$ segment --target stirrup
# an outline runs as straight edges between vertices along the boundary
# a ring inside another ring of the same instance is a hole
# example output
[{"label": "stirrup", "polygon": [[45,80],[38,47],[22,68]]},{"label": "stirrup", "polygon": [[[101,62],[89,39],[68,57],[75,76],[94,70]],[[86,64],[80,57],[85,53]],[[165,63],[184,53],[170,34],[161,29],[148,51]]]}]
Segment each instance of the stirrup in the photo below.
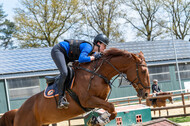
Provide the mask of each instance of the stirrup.
[{"label": "stirrup", "polygon": [[68,109],[69,102],[66,101],[68,100],[64,97],[62,97],[61,100],[59,100],[57,108],[60,109],[64,109],[62,108],[67,109]]}]

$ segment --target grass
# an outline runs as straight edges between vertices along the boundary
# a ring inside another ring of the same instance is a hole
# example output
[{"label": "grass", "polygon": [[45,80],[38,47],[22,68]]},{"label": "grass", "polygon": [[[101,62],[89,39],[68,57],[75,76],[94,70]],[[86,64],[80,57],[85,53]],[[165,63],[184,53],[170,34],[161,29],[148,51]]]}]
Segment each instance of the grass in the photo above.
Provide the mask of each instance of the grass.
[{"label": "grass", "polygon": [[185,116],[187,117],[180,117],[168,118],[170,120],[176,123],[190,122],[190,116]]}]

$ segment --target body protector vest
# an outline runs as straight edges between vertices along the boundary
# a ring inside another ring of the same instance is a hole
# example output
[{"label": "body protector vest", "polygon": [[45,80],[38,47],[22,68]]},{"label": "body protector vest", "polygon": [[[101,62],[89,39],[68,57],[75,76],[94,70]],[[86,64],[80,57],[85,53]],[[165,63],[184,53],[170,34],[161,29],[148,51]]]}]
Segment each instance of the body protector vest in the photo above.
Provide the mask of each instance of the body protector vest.
[{"label": "body protector vest", "polygon": [[[89,43],[92,47],[93,49],[93,44],[89,42],[82,40],[76,40],[71,39],[67,40],[63,40],[69,42],[70,47],[68,55],[69,57],[69,59],[72,63],[74,60],[78,60],[79,57],[81,52],[80,51],[80,44],[83,43]],[[93,52],[88,53],[90,54]]]}]

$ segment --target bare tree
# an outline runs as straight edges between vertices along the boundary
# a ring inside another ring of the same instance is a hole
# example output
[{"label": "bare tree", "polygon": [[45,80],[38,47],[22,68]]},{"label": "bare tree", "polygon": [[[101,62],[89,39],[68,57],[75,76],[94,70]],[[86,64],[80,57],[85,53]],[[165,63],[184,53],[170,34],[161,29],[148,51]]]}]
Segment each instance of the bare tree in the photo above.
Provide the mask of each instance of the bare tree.
[{"label": "bare tree", "polygon": [[124,16],[124,19],[126,19],[126,23],[127,23],[131,24],[133,28],[137,30],[137,32],[136,36],[144,39],[149,40],[147,41],[153,40],[157,37],[158,37],[164,34],[164,29],[163,29],[159,26],[158,22],[161,22],[161,20],[159,20],[156,18],[156,14],[157,14],[159,9],[161,5],[160,6],[159,0],[122,0],[123,3],[127,6],[127,10]]},{"label": "bare tree", "polygon": [[71,28],[75,23],[77,23],[80,17],[76,16],[77,12],[78,2],[77,0],[22,0],[21,3],[23,8],[16,8],[15,11],[16,15],[15,18],[15,22],[17,26],[17,34],[16,32],[15,36],[17,39],[22,41],[22,47],[32,47],[47,46],[51,46],[55,45],[58,41],[58,38]]},{"label": "bare tree", "polygon": [[188,0],[162,0],[162,2],[164,6],[164,9],[170,14],[168,14],[170,17],[172,25],[172,27],[171,27],[167,25],[160,25],[163,27],[169,30],[170,31],[172,31],[175,36],[176,39],[180,39],[184,40],[184,38],[188,35],[190,35],[190,1]]},{"label": "bare tree", "polygon": [[115,0],[83,0],[82,3],[82,4],[86,6],[82,8],[81,13],[83,16],[83,20],[82,25],[87,24],[89,29],[89,32],[93,33],[93,35],[95,35],[101,33],[105,34],[112,42],[123,42],[124,40],[123,36],[122,38],[122,33],[119,29],[121,23],[118,21],[119,19],[120,12],[119,8],[120,6],[119,1]]}]

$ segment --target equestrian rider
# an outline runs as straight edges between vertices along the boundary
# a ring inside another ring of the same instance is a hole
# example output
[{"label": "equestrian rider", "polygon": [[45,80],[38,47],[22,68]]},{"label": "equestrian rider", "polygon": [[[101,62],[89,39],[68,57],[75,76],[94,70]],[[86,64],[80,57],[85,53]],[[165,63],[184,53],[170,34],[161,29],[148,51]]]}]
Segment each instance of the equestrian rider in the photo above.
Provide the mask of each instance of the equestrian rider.
[{"label": "equestrian rider", "polygon": [[153,82],[152,88],[152,92],[155,93],[162,92],[158,84],[158,80],[156,79],[154,79]]},{"label": "equestrian rider", "polygon": [[[156,79],[154,79],[153,82],[152,89],[153,97],[156,97],[158,92],[162,92],[162,91],[159,86],[158,84],[158,80]],[[152,101],[152,105],[156,104],[157,99],[153,99]]]},{"label": "equestrian rider", "polygon": [[[103,52],[106,48],[106,47],[109,43],[109,41],[105,34],[98,34],[94,39],[93,45],[89,42],[81,40],[72,40],[74,39],[69,40],[65,40],[61,42],[54,46],[51,52],[51,54],[52,58],[60,72],[59,80],[58,82],[59,100],[57,108],[60,109],[65,108],[63,109],[67,109],[69,104],[65,96],[65,85],[64,85],[66,78],[68,74],[67,65],[70,62],[74,62],[76,59],[80,63],[90,62],[94,60],[99,59],[101,56],[101,52]],[[90,55],[94,52],[95,52],[94,55]]]}]

